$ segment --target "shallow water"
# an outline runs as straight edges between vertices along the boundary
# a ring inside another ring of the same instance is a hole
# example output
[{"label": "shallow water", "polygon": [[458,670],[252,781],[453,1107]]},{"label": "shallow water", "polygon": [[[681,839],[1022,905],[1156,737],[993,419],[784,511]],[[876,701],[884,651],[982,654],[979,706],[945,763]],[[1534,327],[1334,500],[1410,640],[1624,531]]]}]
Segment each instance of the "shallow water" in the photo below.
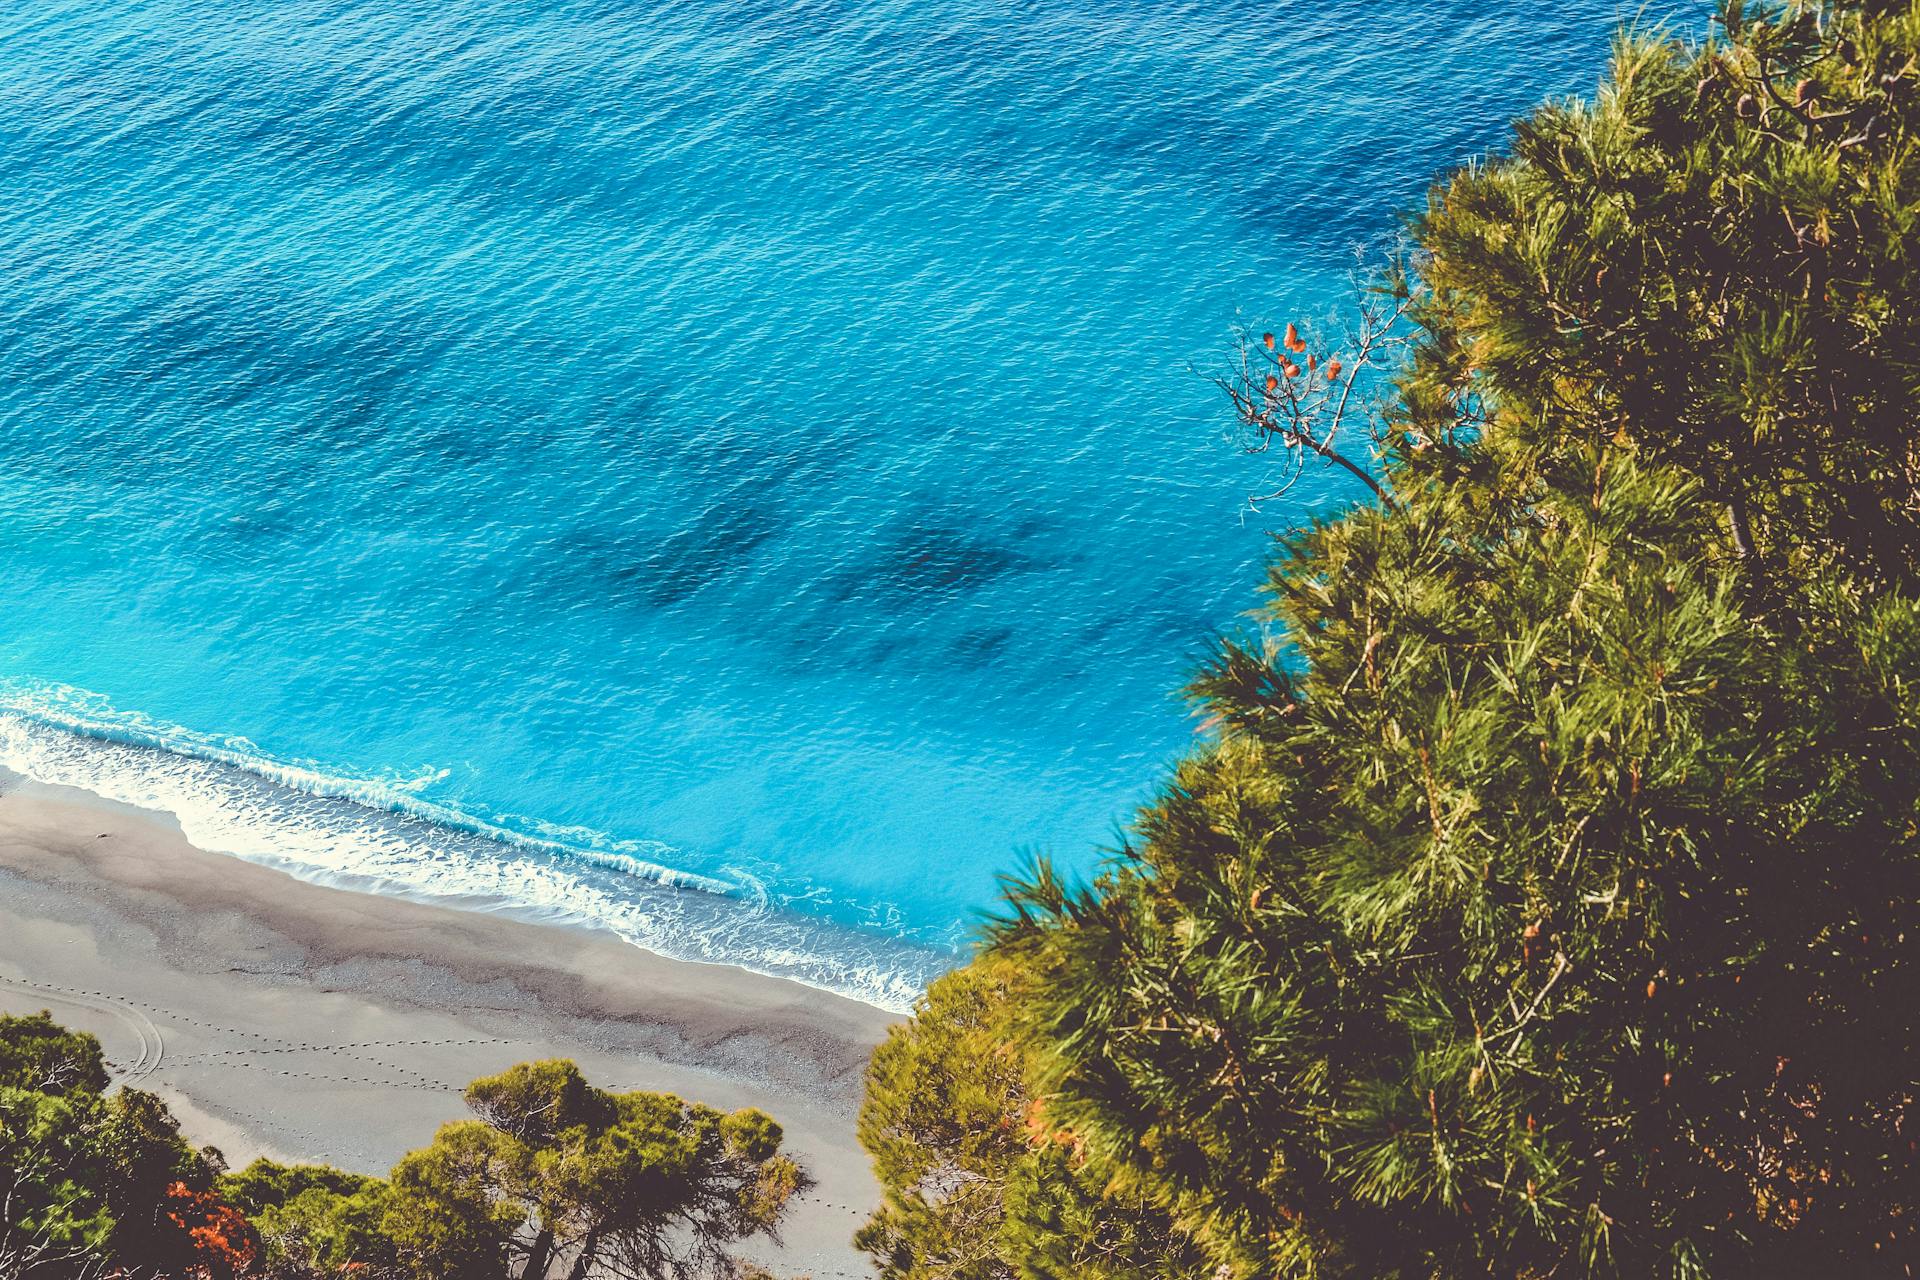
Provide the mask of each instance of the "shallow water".
[{"label": "shallow water", "polygon": [[1084,870],[1192,734],[1174,690],[1206,638],[1249,607],[1264,531],[1351,496],[1317,476],[1263,521],[1242,518],[1260,468],[1228,447],[1211,387],[1237,316],[1261,323],[1330,306],[1353,244],[1383,235],[1439,169],[1500,144],[1506,119],[1543,95],[1589,87],[1625,7],[1614,0],[1324,3],[559,3],[530,0],[64,3],[0,3],[0,534],[9,555],[0,583],[0,764],[173,811],[199,842],[350,884],[484,899],[607,925],[668,954],[735,961],[900,1007],[992,900],[995,874],[1036,849]]}]

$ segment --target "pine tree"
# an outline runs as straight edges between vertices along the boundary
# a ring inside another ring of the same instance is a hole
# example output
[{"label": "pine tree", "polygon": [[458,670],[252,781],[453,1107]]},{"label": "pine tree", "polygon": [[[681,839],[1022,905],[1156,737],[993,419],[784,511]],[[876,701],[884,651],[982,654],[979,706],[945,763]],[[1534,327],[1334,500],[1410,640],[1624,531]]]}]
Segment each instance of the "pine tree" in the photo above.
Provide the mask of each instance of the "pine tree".
[{"label": "pine tree", "polygon": [[872,1058],[858,1131],[887,1197],[855,1240],[879,1264],[882,1280],[1202,1280],[1210,1270],[1196,1247],[1156,1207],[1140,1198],[1111,1194],[1087,1173],[1083,1147],[1073,1133],[1052,1122],[1030,1085],[1031,1064],[1012,1027],[1014,1005],[1028,995],[1029,975],[1020,967],[986,956],[934,982],[909,1023],[893,1029]]},{"label": "pine tree", "polygon": [[1215,732],[1139,820],[1136,839],[1094,887],[1065,887],[1044,864],[1012,889],[993,953],[1031,976],[1017,1015],[1048,1115],[1085,1146],[1087,1176],[1114,1193],[1160,1203],[1230,1276],[1427,1277],[1907,1277],[1920,1258],[1920,604],[1920,435],[1915,425],[1920,6],[1838,2],[1723,13],[1724,35],[1696,48],[1663,37],[1625,37],[1593,102],[1552,104],[1518,125],[1512,154],[1451,177],[1419,219],[1406,303],[1418,334],[1384,423],[1379,499],[1294,536],[1271,573],[1268,640],[1223,643],[1193,689]]},{"label": "pine tree", "polygon": [[1518,123],[1508,156],[1464,169],[1436,188],[1415,229],[1424,250],[1423,343],[1406,391],[1406,427],[1421,439],[1450,440],[1464,426],[1549,456],[1578,443],[1624,446],[1697,477],[1702,497],[1723,509],[1726,537],[1755,573],[1791,578],[1837,562],[1869,582],[1913,587],[1920,578],[1920,467],[1912,410],[1920,391],[1920,7],[1880,0],[1760,7],[1732,0],[1720,14],[1721,37],[1695,48],[1662,38],[1622,36],[1608,77],[1592,100],[1549,104]]},{"label": "pine tree", "polygon": [[1182,766],[1122,863],[1091,892],[1069,892],[1043,872],[1018,889],[998,947],[1038,976],[1026,1010],[1051,1114],[1080,1137],[1100,1175],[1158,1198],[1236,1274],[1354,1276],[1797,1276],[1898,1274],[1916,1249],[1914,942],[1919,942],[1920,609],[1826,593],[1809,605],[1850,625],[1790,639],[1753,624],[1709,554],[1697,487],[1619,456],[1509,507],[1442,485],[1403,494],[1398,513],[1364,512],[1305,536],[1275,572],[1276,608],[1305,669],[1292,673],[1277,653],[1226,647],[1199,685],[1220,740]]}]

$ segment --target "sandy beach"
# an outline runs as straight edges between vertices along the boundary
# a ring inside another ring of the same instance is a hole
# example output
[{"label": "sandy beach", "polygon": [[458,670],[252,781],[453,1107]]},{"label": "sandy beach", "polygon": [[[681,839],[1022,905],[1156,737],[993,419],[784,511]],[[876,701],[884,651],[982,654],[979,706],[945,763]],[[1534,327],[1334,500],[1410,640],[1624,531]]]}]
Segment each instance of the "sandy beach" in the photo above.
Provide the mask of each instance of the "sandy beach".
[{"label": "sandy beach", "polygon": [[99,1035],[118,1078],[166,1097],[194,1141],[218,1146],[236,1167],[259,1154],[382,1174],[402,1152],[427,1142],[438,1124],[464,1114],[459,1091],[468,1079],[532,1057],[569,1056],[603,1087],[668,1090],[724,1108],[755,1104],[777,1117],[815,1184],[794,1207],[780,1247],[754,1251],[786,1272],[830,1278],[871,1274],[848,1240],[879,1195],[853,1131],[864,1060],[895,1016],[861,1003],[736,969],[666,960],[604,934],[318,886],[189,844],[170,820],[74,791],[10,779],[0,797],[0,1012],[51,1011],[59,1020]]}]

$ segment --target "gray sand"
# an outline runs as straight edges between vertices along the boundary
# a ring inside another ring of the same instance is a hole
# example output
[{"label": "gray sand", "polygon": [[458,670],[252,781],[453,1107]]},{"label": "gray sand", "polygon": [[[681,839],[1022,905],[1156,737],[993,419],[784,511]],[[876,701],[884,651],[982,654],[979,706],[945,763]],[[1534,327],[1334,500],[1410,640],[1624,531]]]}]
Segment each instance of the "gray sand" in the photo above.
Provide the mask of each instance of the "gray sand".
[{"label": "gray sand", "polygon": [[754,1251],[783,1270],[828,1277],[871,1275],[847,1241],[879,1194],[852,1131],[864,1061],[895,1016],[857,1002],[732,968],[666,960],[608,935],[316,886],[271,869],[193,848],[171,821],[76,791],[15,781],[0,798],[0,1012],[51,1010],[60,1021],[98,1034],[119,1079],[159,1093],[173,1105],[192,1141],[220,1146],[235,1166],[259,1154],[383,1173],[402,1152],[427,1142],[438,1124],[464,1114],[459,1091],[467,1080],[528,1058],[570,1056],[601,1086],[667,1090],[723,1108],[759,1105],[785,1125],[790,1148],[818,1181],[791,1213],[783,1248]]}]

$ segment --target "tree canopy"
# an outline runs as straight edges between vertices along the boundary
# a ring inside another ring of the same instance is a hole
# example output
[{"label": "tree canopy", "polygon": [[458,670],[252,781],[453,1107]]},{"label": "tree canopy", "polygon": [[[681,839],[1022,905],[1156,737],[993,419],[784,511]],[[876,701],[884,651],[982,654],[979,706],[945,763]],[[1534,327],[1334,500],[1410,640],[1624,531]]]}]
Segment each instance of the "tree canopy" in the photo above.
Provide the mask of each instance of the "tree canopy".
[{"label": "tree canopy", "polygon": [[0,1019],[0,1280],[90,1280],[94,1277],[307,1280],[351,1274],[370,1280],[723,1280],[766,1275],[735,1259],[732,1248],[754,1235],[773,1235],[804,1174],[782,1148],[781,1126],[755,1108],[724,1113],[659,1092],[616,1093],[594,1088],[568,1060],[533,1061],[472,1082],[465,1099],[478,1118],[444,1125],[428,1146],[405,1155],[385,1180],[327,1167],[260,1160],[229,1174],[217,1151],[192,1151],[159,1098],[128,1087],[110,1091],[97,1040],[39,1016]]},{"label": "tree canopy", "polygon": [[448,1123],[427,1146],[404,1157],[385,1181],[318,1168],[258,1162],[222,1181],[222,1188],[258,1225],[277,1277],[326,1276],[351,1262],[374,1274],[418,1280],[466,1280],[491,1276],[538,1280],[548,1277],[721,1278],[739,1274],[731,1248],[753,1235],[774,1233],[788,1201],[804,1180],[798,1166],[780,1151],[783,1133],[771,1117],[751,1108],[725,1114],[660,1092],[611,1093],[591,1086],[571,1061],[544,1059],[473,1081],[465,1096],[477,1119]]},{"label": "tree canopy", "polygon": [[[1906,1276],[1920,1253],[1920,980],[1920,602],[1915,357],[1920,6],[1810,2],[1766,9],[1730,3],[1710,41],[1628,33],[1591,100],[1549,104],[1517,124],[1510,152],[1448,176],[1414,220],[1405,268],[1383,275],[1368,316],[1407,324],[1403,361],[1373,419],[1377,455],[1341,453],[1377,486],[1349,511],[1288,535],[1270,573],[1261,635],[1222,640],[1192,686],[1208,730],[1096,884],[1065,885],[1044,862],[1014,883],[982,964],[1017,972],[1005,1020],[1048,1128],[1070,1136],[1069,1178],[1117,1205],[1153,1206],[1207,1258],[1194,1275],[1427,1278]],[[1243,423],[1312,459],[1334,451],[1327,415],[1362,364],[1353,351],[1291,325],[1226,384]],[[973,1015],[936,995],[901,1042],[952,1039]],[[895,1112],[898,1066],[876,1059],[875,1103]],[[900,1257],[949,1228],[936,1213],[892,1247]],[[895,1135],[869,1133],[882,1175],[900,1166]],[[1009,1212],[1010,1189],[974,1217]]]},{"label": "tree canopy", "polygon": [[1920,481],[1912,410],[1920,384],[1920,261],[1916,259],[1920,174],[1920,15],[1910,3],[1727,4],[1720,38],[1695,48],[1662,38],[1623,36],[1608,77],[1592,100],[1551,104],[1518,123],[1508,156],[1466,169],[1436,189],[1416,228],[1424,250],[1423,342],[1406,396],[1411,427],[1437,436],[1454,428],[1470,388],[1502,443],[1552,454],[1613,443],[1693,476],[1703,497],[1726,508],[1726,534],[1756,574],[1787,577],[1838,562],[1868,584],[1913,587],[1920,568]]},{"label": "tree canopy", "polygon": [[1120,1280],[1124,1277],[1181,1277],[1201,1274],[1202,1256],[1161,1210],[1137,1197],[1109,1195],[1083,1171],[1082,1150],[1074,1135],[1052,1125],[1032,1080],[1033,1065],[1011,1022],[1016,1002],[1028,993],[1029,975],[1019,966],[988,958],[935,981],[911,1022],[893,1029],[872,1060],[858,1129],[887,1197],[855,1241],[879,1264],[883,1280]]},{"label": "tree canopy", "polygon": [[211,1189],[222,1164],[217,1150],[193,1151],[163,1101],[149,1093],[125,1087],[106,1094],[107,1077],[99,1044],[93,1036],[67,1031],[43,1013],[29,1017],[0,1017],[0,1227],[0,1277],[45,1280],[97,1274],[115,1260],[141,1274],[193,1274],[219,1280],[244,1272],[259,1259],[258,1242],[247,1223]]},{"label": "tree canopy", "polygon": [[72,1032],[54,1023],[48,1010],[26,1017],[0,1015],[0,1087],[60,1096],[76,1093],[99,1092],[107,1088],[108,1078],[99,1042],[90,1035]]}]

